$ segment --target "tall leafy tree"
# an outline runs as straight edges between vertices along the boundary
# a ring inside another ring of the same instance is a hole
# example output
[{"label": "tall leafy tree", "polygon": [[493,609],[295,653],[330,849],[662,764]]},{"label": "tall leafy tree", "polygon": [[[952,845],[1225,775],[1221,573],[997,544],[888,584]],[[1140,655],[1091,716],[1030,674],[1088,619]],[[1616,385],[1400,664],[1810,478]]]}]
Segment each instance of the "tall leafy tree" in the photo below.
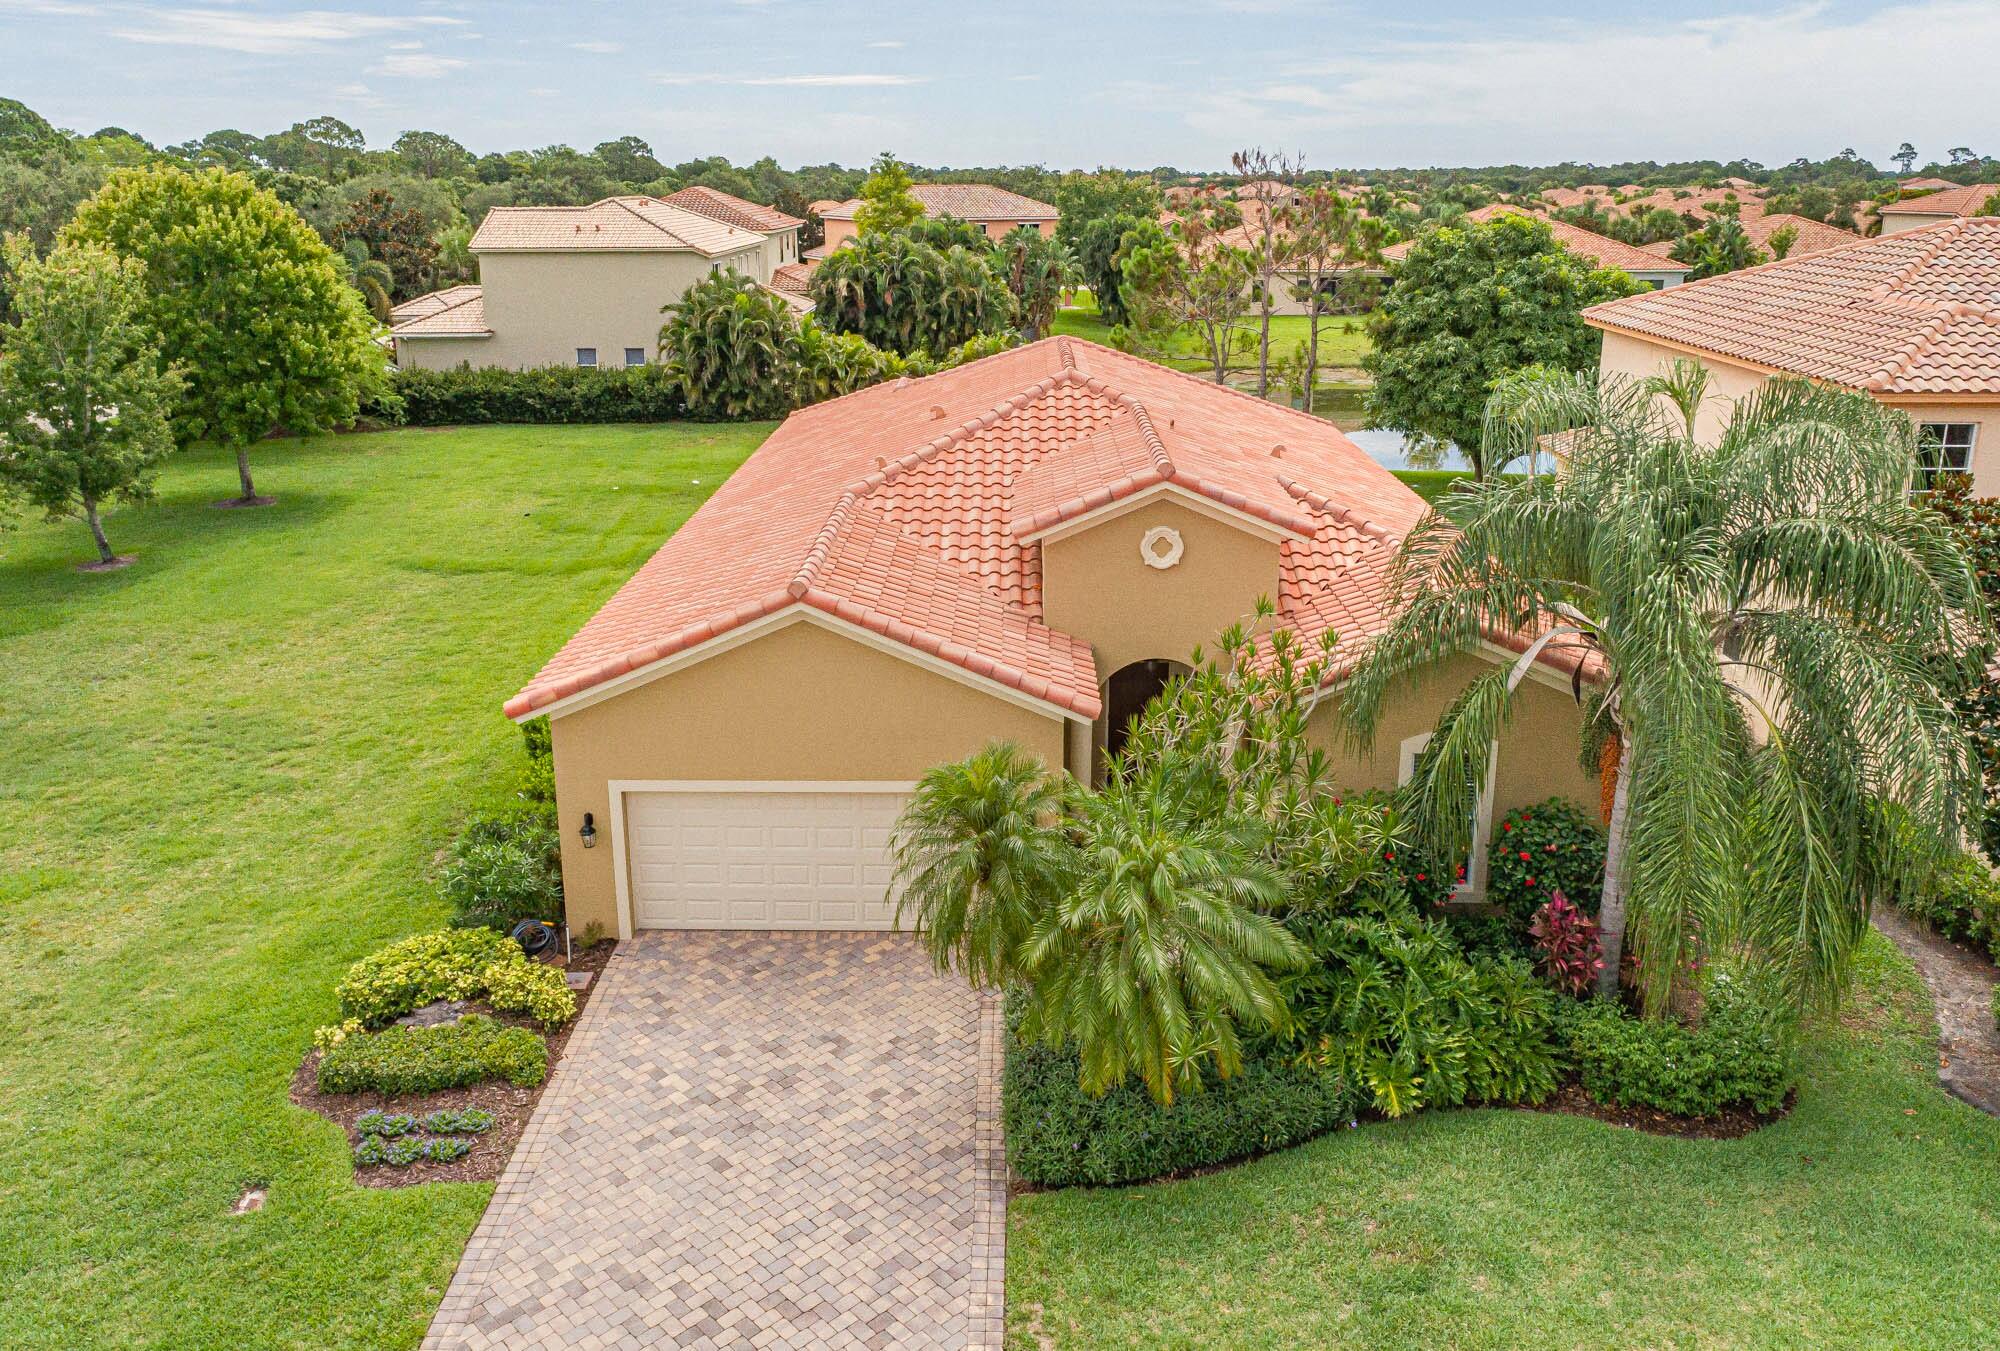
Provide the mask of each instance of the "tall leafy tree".
[{"label": "tall leafy tree", "polygon": [[1055,191],[1053,202],[1059,213],[1055,237],[1074,251],[1081,253],[1084,233],[1097,222],[1121,216],[1149,220],[1157,217],[1161,208],[1160,192],[1152,178],[1104,170],[1093,173],[1065,174]]},{"label": "tall leafy tree", "polygon": [[1252,305],[1253,266],[1245,251],[1228,242],[1225,233],[1241,222],[1230,202],[1217,206],[1195,203],[1168,226],[1157,242],[1130,250],[1123,264],[1125,302],[1131,317],[1128,335],[1139,348],[1159,354],[1173,352],[1186,333],[1194,336],[1217,384],[1225,382],[1229,359],[1239,344],[1239,329]]},{"label": "tall leafy tree", "polygon": [[1505,375],[1536,364],[1577,372],[1596,366],[1601,337],[1581,321],[1581,310],[1592,303],[1636,293],[1644,288],[1622,271],[1600,270],[1558,245],[1543,222],[1510,213],[1485,223],[1436,228],[1418,236],[1369,322],[1373,345],[1363,362],[1374,378],[1366,401],[1371,424],[1404,431],[1419,454],[1438,454],[1454,443],[1481,476],[1503,471],[1481,439],[1482,412],[1495,385]]},{"label": "tall leafy tree", "polygon": [[67,139],[40,115],[19,101],[11,98],[0,98],[0,158],[37,159],[51,152],[67,150]]},{"label": "tall leafy tree", "polygon": [[857,233],[864,236],[900,230],[913,224],[925,214],[924,208],[911,192],[912,181],[905,167],[888,151],[877,156],[859,194],[861,200],[855,215]]},{"label": "tall leafy tree", "polygon": [[[102,168],[72,155],[52,151],[37,159],[17,160],[0,157],[0,235],[23,234],[40,252],[52,245],[59,229],[73,214],[77,206],[99,188],[107,175]],[[10,313],[11,278],[0,268],[0,320]]]},{"label": "tall leafy tree", "polygon": [[1076,266],[1065,245],[1030,226],[1020,226],[1009,232],[1000,242],[999,261],[1006,284],[1015,299],[1017,316],[1024,341],[1034,341],[1047,331],[1064,290],[1075,282]]},{"label": "tall leafy tree", "polygon": [[1292,300],[1303,309],[1308,320],[1308,335],[1298,373],[1302,407],[1311,413],[1320,362],[1319,350],[1323,323],[1329,315],[1349,311],[1357,302],[1357,292],[1375,283],[1358,270],[1365,264],[1380,264],[1384,230],[1381,221],[1354,213],[1339,194],[1322,185],[1306,190],[1292,215],[1288,289]]},{"label": "tall leafy tree", "polygon": [[1165,244],[1165,236],[1153,218],[1123,212],[1091,221],[1076,234],[1075,258],[1080,281],[1090,288],[1101,316],[1112,325],[1125,325],[1131,320],[1125,297],[1123,263],[1136,248]]},{"label": "tall leafy tree", "polygon": [[1699,229],[1682,237],[1670,254],[1673,260],[1691,265],[1690,280],[1719,275],[1755,265],[1769,260],[1769,256],[1757,248],[1737,219],[1727,215],[1716,215]]},{"label": "tall leafy tree", "polygon": [[341,263],[296,213],[240,173],[162,168],[119,171],[77,213],[62,238],[81,244],[95,244],[144,264],[145,300],[139,316],[157,337],[164,361],[182,370],[187,382],[173,421],[181,443],[210,438],[235,451],[241,489],[238,504],[259,504],[248,461],[251,444],[278,428],[304,435],[352,420],[364,390],[384,378],[384,358],[358,293],[345,283]]},{"label": "tall leafy tree", "polygon": [[150,496],[154,467],[174,447],[167,417],[180,380],[176,372],[161,369],[154,340],[139,318],[145,299],[141,264],[93,246],[63,245],[40,259],[24,236],[10,236],[4,244],[4,263],[14,278],[15,323],[0,330],[0,493],[15,494],[53,519],[79,516],[88,526],[103,566],[120,564],[105,535],[100,509],[112,500],[138,501]]},{"label": "tall leafy tree", "polygon": [[365,246],[368,257],[383,263],[392,277],[391,298],[404,299],[428,289],[436,278],[437,249],[424,216],[418,211],[400,208],[391,192],[376,188],[351,206],[347,217],[333,228],[331,242],[335,249],[342,249],[351,241]]},{"label": "tall leafy tree", "polygon": [[452,178],[469,174],[474,163],[474,155],[455,139],[444,133],[414,129],[401,133],[391,148],[412,174],[431,179]]},{"label": "tall leafy tree", "polygon": [[1647,382],[1536,370],[1503,381],[1487,411],[1488,456],[1501,461],[1553,431],[1572,438],[1567,472],[1519,481],[1464,481],[1406,539],[1391,580],[1391,629],[1369,648],[1343,691],[1341,710],[1362,742],[1372,736],[1388,694],[1502,631],[1534,643],[1519,661],[1475,678],[1442,714],[1409,791],[1434,843],[1457,850],[1526,665],[1539,649],[1589,661],[1584,755],[1615,773],[1601,917],[1606,989],[1613,989],[1629,933],[1646,1011],[1660,1016],[1690,959],[1727,959],[1760,967],[1799,1011],[1823,1006],[1840,992],[1883,879],[1903,858],[1885,847],[1885,806],[1907,844],[1933,855],[1954,847],[1980,796],[1975,760],[1951,706],[1992,640],[1977,581],[1946,523],[1909,495],[1917,459],[1910,419],[1863,396],[1782,378],[1740,401],[1715,444],[1698,444],[1692,430],[1707,394],[1701,369],[1687,362]]},{"label": "tall leafy tree", "polygon": [[[1258,396],[1268,397],[1271,364],[1270,321],[1285,284],[1280,278],[1290,269],[1296,244],[1295,212],[1289,201],[1263,197],[1239,202],[1237,209],[1241,218],[1242,247],[1251,270],[1253,303],[1256,316]],[[1296,178],[1300,166],[1294,157],[1255,148],[1234,153],[1231,166],[1236,175],[1260,182],[1277,182],[1290,186]]]}]

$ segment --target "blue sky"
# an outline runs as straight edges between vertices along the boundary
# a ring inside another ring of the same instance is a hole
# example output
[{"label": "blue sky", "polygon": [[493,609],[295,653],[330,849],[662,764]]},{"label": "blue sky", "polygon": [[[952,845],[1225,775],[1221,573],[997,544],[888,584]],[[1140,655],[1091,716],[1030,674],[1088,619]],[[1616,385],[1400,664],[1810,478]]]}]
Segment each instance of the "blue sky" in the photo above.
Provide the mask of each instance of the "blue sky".
[{"label": "blue sky", "polygon": [[0,0],[0,91],[79,131],[119,124],[169,142],[228,125],[260,133],[324,112],[356,124],[379,146],[410,126],[448,131],[477,151],[641,135],[669,162],[698,155],[859,164],[883,148],[923,163],[1219,167],[1242,144],[1297,150],[1315,167],[1747,156],[1768,163],[1852,147],[1882,162],[1905,137],[1929,155],[1955,145],[2000,152],[2000,4],[1992,0],[1840,0],[1772,6],[1752,0],[1448,3],[1375,0],[1068,0],[836,3],[831,0],[705,0],[701,3],[285,0]]}]

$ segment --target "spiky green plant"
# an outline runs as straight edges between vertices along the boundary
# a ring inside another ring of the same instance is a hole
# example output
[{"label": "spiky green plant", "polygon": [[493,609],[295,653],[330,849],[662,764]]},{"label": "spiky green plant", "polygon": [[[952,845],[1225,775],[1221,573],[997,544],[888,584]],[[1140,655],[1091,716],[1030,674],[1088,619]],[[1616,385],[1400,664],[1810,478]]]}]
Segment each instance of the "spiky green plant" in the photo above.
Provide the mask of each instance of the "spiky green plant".
[{"label": "spiky green plant", "polygon": [[1472,681],[1445,710],[1410,787],[1410,803],[1436,843],[1459,850],[1488,758],[1536,651],[1589,662],[1578,678],[1587,758],[1608,737],[1620,743],[1602,907],[1606,992],[1614,989],[1629,925],[1646,1011],[1658,1016],[1691,959],[1724,956],[1765,966],[1790,1006],[1802,1012],[1838,997],[1882,875],[1910,852],[1883,848],[1884,803],[1908,822],[1899,837],[1927,854],[1950,848],[1979,795],[1972,754],[1950,706],[1989,625],[1972,572],[1944,523],[1909,495],[1916,460],[1910,419],[1861,396],[1781,378],[1736,403],[1712,446],[1692,434],[1708,395],[1703,377],[1686,364],[1648,382],[1534,371],[1501,383],[1488,409],[1484,431],[1493,454],[1517,454],[1551,432],[1571,440],[1565,473],[1523,481],[1463,482],[1406,538],[1390,582],[1391,629],[1367,651],[1340,705],[1358,741],[1368,742],[1388,694],[1417,671],[1483,647],[1494,634],[1535,637],[1531,652]]},{"label": "spiky green plant", "polygon": [[1242,815],[1204,811],[1211,799],[1200,785],[1163,768],[1116,779],[1101,792],[1073,794],[1082,866],[1076,885],[1043,911],[1020,955],[1033,992],[1021,1027],[1024,1037],[1078,1047],[1085,1091],[1102,1092],[1129,1076],[1138,1076],[1163,1104],[1199,1085],[1202,1066],[1210,1061],[1225,1078],[1238,1072],[1243,1062],[1239,1024],[1270,1034],[1286,1027],[1288,1011],[1271,972],[1297,968],[1308,959],[1300,943],[1268,912],[1285,894],[1281,876],[1264,855],[1261,823]]},{"label": "spiky green plant", "polygon": [[923,776],[895,830],[892,848],[900,891],[896,919],[910,919],[939,970],[957,970],[976,986],[995,987],[1023,977],[1018,955],[1051,898],[1069,890],[1078,860],[1060,828],[1064,791],[1061,779],[1023,749],[1011,743],[996,743],[963,760],[934,767]]}]

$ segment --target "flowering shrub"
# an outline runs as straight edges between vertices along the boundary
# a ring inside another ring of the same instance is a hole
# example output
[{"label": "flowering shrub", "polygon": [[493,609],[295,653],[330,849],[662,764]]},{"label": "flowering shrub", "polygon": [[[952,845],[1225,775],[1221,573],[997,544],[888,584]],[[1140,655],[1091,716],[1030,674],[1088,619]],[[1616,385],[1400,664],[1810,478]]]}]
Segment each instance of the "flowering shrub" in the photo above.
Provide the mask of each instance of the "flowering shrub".
[{"label": "flowering shrub", "polygon": [[439,892],[451,909],[455,925],[484,926],[505,932],[522,919],[554,920],[563,914],[559,840],[552,804],[540,805],[473,818],[451,846],[439,879]]},{"label": "flowering shrub", "polygon": [[1584,915],[1570,902],[1560,889],[1536,911],[1530,926],[1530,935],[1535,939],[1538,970],[1567,995],[1580,996],[1589,989],[1605,965],[1600,956],[1599,927],[1595,921]]},{"label": "flowering shrub", "polygon": [[1488,855],[1487,899],[1502,910],[1518,930],[1525,932],[1539,908],[1560,890],[1579,911],[1594,917],[1599,906],[1605,858],[1605,836],[1594,820],[1568,801],[1555,798],[1508,813],[1495,829]]},{"label": "flowering shrub", "polygon": [[434,1134],[445,1135],[473,1135],[485,1133],[494,1126],[496,1119],[492,1113],[478,1108],[455,1109],[441,1109],[428,1114],[422,1121],[423,1129]]},{"label": "flowering shrub", "polygon": [[322,1051],[330,1050],[348,1037],[363,1030],[364,1024],[358,1018],[348,1018],[339,1023],[324,1025],[316,1028],[312,1036],[312,1042],[315,1049]]},{"label": "flowering shrub", "polygon": [[416,1128],[414,1119],[407,1113],[392,1114],[376,1109],[364,1113],[355,1120],[355,1129],[359,1134],[387,1137],[392,1137],[410,1134]]},{"label": "flowering shrub", "polygon": [[518,945],[504,935],[488,928],[437,931],[402,940],[355,963],[335,989],[345,1015],[366,1025],[378,1026],[437,1000],[474,998],[485,989],[485,972],[497,962],[526,960]]},{"label": "flowering shrub", "polygon": [[561,1026],[577,1014],[577,1002],[560,968],[524,959],[516,947],[513,959],[496,963],[486,968],[483,978],[488,1002],[497,1010],[526,1015],[550,1030]]}]

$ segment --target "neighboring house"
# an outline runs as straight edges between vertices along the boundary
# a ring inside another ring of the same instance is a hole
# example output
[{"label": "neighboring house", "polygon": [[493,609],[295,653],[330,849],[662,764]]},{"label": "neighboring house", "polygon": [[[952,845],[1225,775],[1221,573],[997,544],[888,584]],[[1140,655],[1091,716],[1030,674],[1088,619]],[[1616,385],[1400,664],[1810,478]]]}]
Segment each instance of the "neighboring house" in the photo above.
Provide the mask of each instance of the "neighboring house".
[{"label": "neighboring house", "polygon": [[[1100,346],[1058,336],[926,378],[888,382],[795,412],[509,702],[511,718],[550,717],[568,920],[624,935],[638,928],[889,928],[890,832],[900,807],[923,772],[1005,739],[1083,780],[1099,776],[1133,716],[1194,653],[1269,597],[1281,623],[1309,641],[1337,632],[1340,670],[1384,627],[1383,582],[1399,542],[1426,512],[1425,503],[1327,422]],[[1599,786],[1570,753],[1580,716],[1570,683],[1575,655],[1543,653],[1498,747],[1476,827],[1482,841],[1497,812],[1559,794],[1595,805]],[[1335,782],[1354,789],[1391,787],[1407,775],[1440,711],[1468,677],[1516,655],[1499,645],[1392,699],[1371,754],[1353,752],[1336,729],[1337,683],[1310,719],[1309,737],[1330,755]],[[1482,885],[1483,849],[1474,849],[1467,890]]]},{"label": "neighboring house", "polygon": [[2000,191],[2000,184],[1982,183],[1964,186],[1954,185],[1950,188],[1880,205],[1876,209],[1881,220],[1883,234],[1897,233],[1940,222],[1978,215],[1987,201]]},{"label": "neighboring house", "polygon": [[[991,185],[914,183],[909,190],[930,217],[949,216],[973,224],[996,241],[1017,227],[1026,226],[1052,237],[1059,214],[1054,206]],[[817,259],[856,236],[855,214],[861,204],[860,197],[826,207],[819,212],[825,231],[824,243],[806,256]]]},{"label": "neighboring house", "polygon": [[[1492,204],[1467,213],[1467,221],[1484,224],[1505,215],[1519,215],[1538,220],[1549,229],[1556,242],[1600,268],[1614,268],[1625,271],[1636,280],[1655,289],[1679,286],[1692,267],[1618,240],[1508,204]],[[1415,240],[1392,245],[1382,251],[1385,262],[1393,266],[1407,256]]]},{"label": "neighboring house", "polygon": [[815,266],[810,262],[793,262],[775,269],[767,288],[778,294],[796,313],[810,312],[815,307],[810,292],[810,279]]},{"label": "neighboring house", "polygon": [[1249,180],[1235,189],[1232,194],[1241,201],[1257,201],[1276,206],[1297,206],[1302,202],[1303,192],[1299,187],[1276,180]]},{"label": "neighboring house", "polygon": [[777,267],[797,260],[797,219],[708,189],[688,189],[676,194],[682,204],[641,196],[608,198],[584,207],[497,207],[488,212],[469,244],[480,268],[480,285],[455,287],[407,302],[392,314],[391,338],[399,367],[447,368],[465,364],[519,369],[553,364],[616,367],[652,361],[664,309],[700,278],[728,266],[766,284]]},{"label": "neighboring house", "polygon": [[1900,181],[1898,185],[1899,191],[1906,193],[1924,193],[1954,189],[1962,185],[1952,181],[1934,177],[1914,177]]},{"label": "neighboring house", "polygon": [[1746,234],[1761,251],[1771,252],[1770,237],[1781,229],[1791,227],[1797,234],[1786,257],[1793,257],[1853,243],[1865,238],[1858,233],[1791,213],[1774,213],[1745,219],[1741,222]]},{"label": "neighboring house", "polygon": [[2000,218],[1947,221],[1775,262],[1589,308],[1584,321],[1604,332],[1601,370],[1638,378],[1656,374],[1677,358],[1692,357],[1709,370],[1711,399],[1700,412],[1696,435],[1712,439],[1727,421],[1730,404],[1777,375],[1794,375],[1866,392],[1887,406],[1903,410],[1918,424],[1926,480],[1941,472],[1969,472],[1980,495],[2000,495]]}]

